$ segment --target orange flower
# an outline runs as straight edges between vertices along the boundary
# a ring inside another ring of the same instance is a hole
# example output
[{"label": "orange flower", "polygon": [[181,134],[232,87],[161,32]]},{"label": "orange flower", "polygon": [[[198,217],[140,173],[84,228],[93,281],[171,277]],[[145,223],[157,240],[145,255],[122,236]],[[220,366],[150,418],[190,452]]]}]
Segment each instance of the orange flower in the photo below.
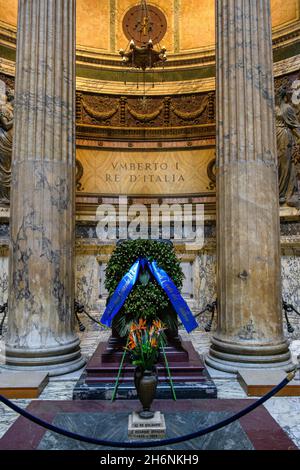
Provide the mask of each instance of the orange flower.
[{"label": "orange flower", "polygon": [[141,318],[139,320],[138,329],[141,330],[146,330],[147,326],[146,328],[146,320],[145,320]]},{"label": "orange flower", "polygon": [[149,336],[152,337],[155,332],[155,330],[153,326],[153,324],[150,328],[149,332]]},{"label": "orange flower", "polygon": [[138,329],[138,325],[134,323],[131,323],[130,330],[131,333],[136,331]]},{"label": "orange flower", "polygon": [[161,321],[159,320],[153,320],[153,326],[159,329],[161,325]]},{"label": "orange flower", "polygon": [[152,338],[150,343],[152,348],[157,348],[158,344],[157,346],[157,340],[154,338]]},{"label": "orange flower", "polygon": [[128,348],[132,350],[136,347],[136,343],[132,335],[130,335],[128,344]]},{"label": "orange flower", "polygon": [[139,341],[140,343],[141,339],[141,332],[137,330],[135,331],[135,335],[137,339],[137,341]]},{"label": "orange flower", "polygon": [[128,337],[128,344],[130,343],[134,343],[135,345],[136,341],[136,337],[134,333],[130,333]]},{"label": "orange flower", "polygon": [[163,330],[164,329],[163,326],[162,322],[159,320],[154,320],[153,323],[153,327],[159,332]]},{"label": "orange flower", "polygon": [[135,332],[139,330],[146,330],[146,320],[140,319],[138,324],[133,322],[131,325],[130,330],[130,332]]}]

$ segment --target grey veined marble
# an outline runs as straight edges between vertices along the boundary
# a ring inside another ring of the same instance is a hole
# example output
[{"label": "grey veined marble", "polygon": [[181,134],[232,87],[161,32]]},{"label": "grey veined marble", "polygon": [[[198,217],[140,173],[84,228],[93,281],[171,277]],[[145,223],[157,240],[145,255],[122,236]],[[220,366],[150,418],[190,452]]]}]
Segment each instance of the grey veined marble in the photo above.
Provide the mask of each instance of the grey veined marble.
[{"label": "grey veined marble", "polygon": [[240,367],[278,367],[288,370],[292,368],[288,346],[283,334],[281,306],[280,242],[276,143],[275,135],[272,42],[270,0],[239,0],[229,1],[217,0],[216,22],[217,26],[217,74],[216,78],[217,98],[217,275],[218,325],[207,360],[208,365],[221,370],[236,372]]},{"label": "grey veined marble", "polygon": [[[70,431],[94,438],[124,442],[128,440],[128,412],[120,413],[61,413],[56,416],[53,422],[54,425]],[[240,424],[236,422],[223,429],[190,441],[170,446],[161,447],[158,449],[173,450],[253,450],[253,446]],[[212,425],[230,416],[231,412],[196,412],[164,413],[167,430],[166,438],[181,436]],[[99,446],[80,442],[55,434],[51,432],[47,432],[42,439],[38,447],[39,450],[99,450]],[[108,445],[105,450],[111,449]]]},{"label": "grey veined marble", "polygon": [[16,71],[16,92],[11,201],[11,240],[9,285],[10,289],[8,329],[6,340],[7,364],[14,368],[29,368],[48,370],[52,376],[80,368],[83,364],[78,339],[75,334],[73,309],[74,297],[74,201],[75,139],[74,116],[75,94],[75,0],[27,0],[19,2]]}]

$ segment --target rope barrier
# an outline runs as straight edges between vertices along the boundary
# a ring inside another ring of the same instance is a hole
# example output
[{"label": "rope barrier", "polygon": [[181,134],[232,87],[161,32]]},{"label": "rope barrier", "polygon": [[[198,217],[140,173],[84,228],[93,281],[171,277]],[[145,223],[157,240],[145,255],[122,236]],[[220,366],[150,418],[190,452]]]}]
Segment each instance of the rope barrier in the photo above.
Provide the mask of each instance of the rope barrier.
[{"label": "rope barrier", "polygon": [[54,425],[43,420],[25,410],[24,410],[8,399],[1,395],[0,396],[0,401],[11,409],[27,419],[44,428],[69,438],[88,443],[101,446],[105,446],[117,448],[130,448],[161,447],[167,445],[171,445],[183,442],[197,438],[218,430],[232,423],[253,411],[272,397],[282,389],[295,377],[296,369],[289,374],[280,383],[258,400],[245,408],[234,415],[204,429],[201,429],[195,432],[181,436],[157,441],[119,442],[92,438],[59,428]]},{"label": "rope barrier", "polygon": [[[217,307],[217,299],[211,303],[207,304],[204,309],[197,313],[194,317],[195,319],[207,312],[211,313],[211,317],[208,321],[204,328],[205,332],[210,332],[212,327],[213,321],[216,313]],[[288,304],[283,298],[282,301],[282,305],[287,326],[288,333],[293,333],[295,329],[294,328],[289,321],[288,314],[293,312],[300,316],[300,312],[296,310],[296,309],[292,304]],[[102,327],[104,326],[89,314],[85,309],[84,305],[80,304],[75,300],[75,313],[79,326],[80,331],[85,331],[85,326],[81,322],[78,316],[78,313],[83,313],[95,323]],[[1,334],[2,326],[4,322],[5,318],[7,312],[5,312],[0,327],[0,336]],[[1,310],[5,305],[0,306],[0,313],[5,310]],[[178,326],[182,326],[182,322],[178,322]]]},{"label": "rope barrier", "polygon": [[[210,332],[217,307],[217,300],[216,300],[211,303],[206,305],[204,309],[199,312],[195,315],[194,316],[195,319],[202,315],[207,311],[207,312],[211,313],[211,317],[210,319],[204,327],[204,329],[206,332]],[[178,322],[178,327],[182,326],[182,322]]]},{"label": "rope barrier", "polygon": [[77,301],[75,299],[74,304],[74,309],[75,315],[79,324],[80,331],[84,331],[85,330],[85,326],[82,324],[78,316],[78,314],[84,314],[91,320],[95,323],[102,327],[103,327],[103,325],[89,314],[85,309],[85,306]]},{"label": "rope barrier", "polygon": [[288,304],[282,297],[282,305],[284,312],[287,328],[287,329],[289,333],[293,333],[295,330],[293,326],[291,324],[288,317],[288,314],[293,312],[300,316],[300,312],[298,312],[292,304]]}]

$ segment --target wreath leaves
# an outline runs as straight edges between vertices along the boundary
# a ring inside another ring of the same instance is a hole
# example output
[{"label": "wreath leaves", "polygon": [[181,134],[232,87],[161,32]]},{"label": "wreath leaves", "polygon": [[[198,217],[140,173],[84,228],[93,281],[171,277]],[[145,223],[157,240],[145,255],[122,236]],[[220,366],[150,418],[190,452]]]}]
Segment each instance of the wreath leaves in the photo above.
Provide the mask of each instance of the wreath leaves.
[{"label": "wreath leaves", "polygon": [[[146,258],[150,261],[156,261],[159,267],[165,270],[178,288],[181,289],[184,276],[179,261],[176,256],[173,246],[168,243],[151,240],[126,240],[118,245],[112,255],[108,263],[106,270],[105,286],[111,296],[121,280],[135,262],[140,258]],[[152,276],[147,283],[137,282],[127,298],[121,310],[115,319],[114,324],[122,337],[127,333],[130,322],[143,318],[150,322],[154,319],[164,317],[164,323],[171,323],[167,326],[174,326],[174,320],[170,316],[165,314],[170,308],[170,303],[166,294]],[[165,320],[170,317],[170,322]]]}]

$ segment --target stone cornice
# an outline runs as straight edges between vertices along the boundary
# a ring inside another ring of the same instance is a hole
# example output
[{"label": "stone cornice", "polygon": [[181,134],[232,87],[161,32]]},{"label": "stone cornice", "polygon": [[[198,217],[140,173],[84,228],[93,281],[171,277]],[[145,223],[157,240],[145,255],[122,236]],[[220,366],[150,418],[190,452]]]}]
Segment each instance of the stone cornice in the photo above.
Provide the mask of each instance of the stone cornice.
[{"label": "stone cornice", "polygon": [[[151,84],[146,84],[146,92],[147,96],[157,96],[168,95],[185,94],[214,91],[215,87],[215,78],[212,77],[187,81],[157,83],[153,88]],[[76,82],[76,88],[78,91],[82,91],[105,94],[143,96],[145,91],[141,88],[137,89],[136,83],[110,82],[90,79],[81,77],[77,77]]]},{"label": "stone cornice", "polygon": [[0,72],[6,75],[14,77],[15,75],[15,64],[14,62],[4,58],[0,57]]},{"label": "stone cornice", "polygon": [[[155,141],[164,141],[176,139],[182,139],[186,141],[199,140],[204,140],[205,142],[215,140],[215,123],[209,124],[175,127],[160,127],[156,128],[152,127],[146,128],[132,127],[134,128],[122,127],[110,127],[76,124],[76,136],[78,140],[84,140],[88,137],[89,140],[97,142],[105,140],[107,141],[111,140],[116,141],[126,140],[124,141],[132,140],[145,142],[145,132],[146,134],[146,138],[150,140],[155,139]],[[189,146],[193,146],[192,142]]]},{"label": "stone cornice", "polygon": [[281,60],[282,61],[275,62],[273,66],[275,79],[276,78],[293,72],[299,71],[300,69],[300,54],[299,54],[292,57]]},{"label": "stone cornice", "polygon": [[273,30],[273,50],[277,49],[281,47],[285,47],[288,45],[294,44],[295,42],[299,41],[300,37],[300,22],[299,20],[297,21],[292,23],[285,26],[280,27]]},{"label": "stone cornice", "polygon": [[[185,94],[214,91],[215,87],[215,77],[201,79],[181,82],[168,82],[156,84],[154,88],[150,85],[146,85],[146,95],[155,96]],[[110,82],[86,78],[80,77],[76,77],[76,90],[94,93],[121,95],[144,95],[143,89],[137,90],[135,83],[127,83],[126,85],[122,82]],[[274,75],[277,77],[300,70],[300,54],[278,62],[274,63]],[[15,62],[0,57],[0,72],[10,76],[15,76]]]},{"label": "stone cornice", "polygon": [[11,77],[14,77],[15,75],[16,68],[15,63],[11,60],[5,59],[2,57],[0,57],[0,72]]},{"label": "stone cornice", "polygon": [[[147,95],[155,96],[197,93],[213,91],[215,88],[215,78],[211,77],[202,79],[182,82],[168,82],[156,84],[154,88],[150,85],[146,86],[146,91]],[[143,95],[143,90],[136,90],[136,84],[132,83],[125,84],[118,82],[110,82],[85,78],[81,77],[76,77],[76,90],[81,91],[104,94],[123,95]],[[274,64],[274,75],[277,77],[300,70],[300,53],[298,55],[285,59]],[[15,76],[15,62],[0,57],[0,72],[10,76]]]},{"label": "stone cornice", "polygon": [[213,128],[211,134],[213,135],[209,138],[205,138],[205,136],[199,137],[192,140],[182,140],[176,141],[172,140],[168,141],[150,141],[144,140],[131,142],[129,141],[123,141],[107,140],[103,139],[99,140],[99,137],[95,137],[93,141],[88,134],[88,138],[79,138],[77,134],[76,143],[77,148],[96,148],[116,150],[117,151],[123,149],[128,149],[140,151],[148,149],[160,151],[171,149],[176,149],[180,150],[184,149],[213,148],[215,147],[215,132]]},{"label": "stone cornice", "polygon": [[[215,77],[209,77],[196,80],[177,82],[171,82],[157,83],[153,88],[151,84],[146,84],[146,92],[147,96],[186,94],[213,91],[215,90]],[[143,96],[145,90],[141,89],[137,90],[136,83],[110,82],[80,77],[77,76],[76,83],[76,90],[95,93],[119,95],[128,95]],[[300,70],[300,54],[274,63],[274,76],[277,77]]]}]

